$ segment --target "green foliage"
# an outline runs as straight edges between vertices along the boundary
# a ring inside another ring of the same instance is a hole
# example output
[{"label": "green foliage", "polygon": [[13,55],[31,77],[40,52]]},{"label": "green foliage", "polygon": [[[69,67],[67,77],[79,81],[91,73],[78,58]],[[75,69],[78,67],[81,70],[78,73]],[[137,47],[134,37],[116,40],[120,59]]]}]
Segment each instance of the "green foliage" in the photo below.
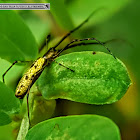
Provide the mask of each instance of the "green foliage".
[{"label": "green foliage", "polygon": [[33,34],[33,35],[35,38],[38,44],[38,47],[40,47],[44,41],[45,39],[46,41],[46,37],[50,32],[50,24],[47,17],[43,19],[39,16],[39,15],[45,14],[46,14],[46,11],[41,11],[38,16],[37,14],[36,16],[36,13],[34,11],[30,11],[26,10],[28,11],[20,11],[19,14],[21,16],[25,23],[29,28]]},{"label": "green foliage", "polygon": [[113,59],[115,58],[111,55],[100,52],[93,54],[94,53],[90,51],[88,52],[78,52],[72,53],[65,55],[63,55],[56,59],[56,61],[73,70],[75,71],[73,72],[61,66],[56,63],[53,63],[50,67],[46,69],[40,77],[38,81],[39,90],[42,92],[43,96],[47,99],[58,99],[56,98],[68,99],[74,101],[85,103],[94,104],[109,104],[118,101],[126,92],[131,83],[127,70],[124,64],[118,59]]},{"label": "green foliage", "polygon": [[32,113],[31,120],[31,125],[33,126],[40,122],[48,119],[51,118],[55,110],[56,105],[56,101],[54,100],[43,100],[45,99],[41,96],[42,97],[36,97],[33,101]]},{"label": "green foliage", "polygon": [[84,21],[87,17],[89,15],[94,11],[98,9],[100,10],[94,15],[94,18],[90,19],[92,22],[89,21],[88,25],[92,25],[92,26],[107,19],[116,13],[124,7],[131,1],[129,0],[120,0],[116,1],[108,0],[107,1],[101,0],[70,0],[72,1],[66,0],[59,0],[58,2],[56,1],[49,0],[45,0],[43,1],[49,2],[51,6],[50,10],[53,15],[55,19],[59,24],[61,28],[66,29],[68,30],[73,28],[74,25],[77,25]]},{"label": "green foliage", "polygon": [[46,0],[49,4],[50,2],[51,8],[51,10],[50,10],[58,24],[59,24],[61,28],[65,29],[69,29],[69,30],[75,27],[73,27],[72,19],[71,19],[66,6],[64,3],[64,0],[54,1],[50,0]]},{"label": "green foliage", "polygon": [[27,111],[23,118],[21,124],[19,132],[17,138],[17,140],[25,140],[26,134],[28,133],[29,127],[29,119],[27,113]]},{"label": "green foliage", "polygon": [[60,117],[48,120],[38,124],[34,128],[30,129],[26,137],[26,140],[34,140],[38,139],[42,140],[51,139],[64,140],[73,139],[77,140],[78,139],[83,140],[87,139],[88,140],[98,139],[99,140],[120,140],[120,136],[118,127],[109,119],[107,118],[95,115],[83,115],[79,116],[74,116]]},{"label": "green foliage", "polygon": [[10,115],[8,115],[2,111],[0,111],[0,126],[6,125],[10,123],[11,123],[12,120],[11,119],[9,116]]},{"label": "green foliage", "polygon": [[5,59],[11,62],[13,62],[16,60],[31,60],[36,58],[37,54],[37,44],[34,37],[29,29],[24,23],[20,16],[16,13],[13,11],[1,11],[0,14],[0,20],[1,18],[0,27],[0,46],[1,44],[0,51],[0,57]]},{"label": "green foliage", "polygon": [[[47,68],[45,70],[38,81],[38,86],[43,95],[47,99],[54,99],[58,98],[67,99],[78,102],[92,104],[109,104],[118,101],[126,92],[131,83],[127,70],[123,63],[119,59],[115,60],[112,56],[104,53],[98,52],[94,55],[90,52],[83,52],[79,53],[73,53],[59,57],[55,60],[75,71],[76,72],[72,72],[63,67],[53,63]],[[95,10],[101,8],[101,15],[95,14],[89,25],[91,26],[106,19],[111,16],[125,5],[130,0],[119,0],[116,2],[110,0],[106,1],[98,0],[93,1],[89,0],[75,0],[77,1],[60,0],[59,2],[48,0],[51,4],[51,13],[54,17],[53,21],[49,16],[44,20],[48,21],[47,24],[41,21],[45,12],[38,18],[37,14],[26,11],[21,12],[9,11],[1,11],[0,16],[1,20],[0,25],[0,45],[1,43],[0,52],[0,57],[11,62],[15,60],[31,60],[36,58],[37,54],[37,50],[41,45],[50,29],[50,27],[47,28],[50,18],[54,23],[54,18],[62,29],[72,29],[74,25],[73,24],[77,25],[87,18],[89,14]],[[86,139],[103,139],[120,140],[120,136],[118,128],[112,121],[104,117],[91,115],[77,116],[72,116],[52,119],[44,121],[53,115],[55,108],[55,100],[47,101],[39,98],[32,103],[30,103],[30,108],[32,108],[31,116],[32,124],[39,123],[30,130],[26,138],[27,139],[45,139],[49,138],[60,139],[67,139],[71,138],[76,139],[83,139],[86,135]],[[19,100],[14,95],[13,91],[0,82],[0,125],[6,125],[12,121],[10,116],[19,112],[20,106]],[[24,139],[28,130],[29,125],[27,112],[22,111],[25,113],[21,123],[20,130],[17,139]],[[1,65],[4,65],[4,68],[9,67],[4,62],[0,62]],[[88,28],[88,32],[90,35],[91,28]],[[57,32],[54,27],[53,32]],[[106,36],[106,31],[102,35]],[[11,77],[14,73],[9,73]],[[4,71],[2,67],[0,71]],[[43,121],[42,123],[38,122]]]},{"label": "green foliage", "polygon": [[16,98],[15,99],[14,93],[10,88],[6,87],[4,83],[0,82],[0,90],[2,94],[0,94],[0,110],[1,110],[9,114],[11,114],[19,112],[19,108],[20,104],[19,100]]},{"label": "green foliage", "polygon": [[16,97],[15,99],[14,93],[11,89],[5,86],[6,85],[1,82],[0,83],[0,92],[1,90],[0,99],[0,117],[1,115],[0,119],[0,123],[1,121],[0,125],[4,125],[10,123],[11,121],[11,120],[8,115],[14,114],[19,112],[20,110],[20,103],[18,99]]}]

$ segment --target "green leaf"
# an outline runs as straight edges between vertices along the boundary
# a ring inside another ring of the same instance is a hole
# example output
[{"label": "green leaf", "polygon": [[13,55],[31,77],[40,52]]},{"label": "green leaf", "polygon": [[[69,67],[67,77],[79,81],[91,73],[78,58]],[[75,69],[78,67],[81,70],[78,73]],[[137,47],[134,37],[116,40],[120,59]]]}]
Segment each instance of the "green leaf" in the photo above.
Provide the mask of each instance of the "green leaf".
[{"label": "green leaf", "polygon": [[13,127],[10,123],[9,125],[5,125],[0,127],[0,140],[13,140],[13,130],[14,132]]},{"label": "green leaf", "polygon": [[0,126],[8,124],[11,122],[11,118],[5,113],[1,111],[0,112]]},{"label": "green leaf", "polygon": [[57,22],[61,28],[65,29],[69,29],[69,30],[73,28],[73,23],[67,9],[65,3],[64,5],[64,0],[55,1],[49,0],[44,0],[49,3],[50,3],[51,8],[50,9],[51,12]]},{"label": "green leaf", "polygon": [[101,52],[97,52],[94,54],[93,52],[89,51],[87,52],[78,52],[72,53],[58,57],[56,61],[73,70],[75,71],[73,72],[61,66],[56,63],[51,63],[50,67],[46,68],[38,80],[38,85],[39,89],[43,95],[46,99],[55,99],[59,98],[66,99],[78,102],[93,104],[109,104],[118,101],[126,92],[131,83],[131,81],[126,68],[124,64],[118,59],[115,59],[112,55]]},{"label": "green leaf", "polygon": [[29,131],[26,137],[26,140],[34,140],[39,139],[44,140],[49,139],[66,140],[70,139],[79,140],[77,139],[83,140],[87,139],[88,140],[94,140],[92,139],[101,140],[120,140],[120,136],[118,127],[109,119],[101,116],[93,115],[83,115],[79,116],[75,116],[59,117],[45,121],[41,123],[40,123],[31,129]]},{"label": "green leaf", "polygon": [[20,103],[19,99],[18,99],[14,96],[14,92],[4,84],[5,83],[0,82],[0,92],[1,90],[0,97],[0,111],[2,111],[8,114],[8,115],[13,114],[19,112],[20,108]]},{"label": "green leaf", "polygon": [[17,99],[14,95],[13,91],[4,84],[5,83],[0,82],[0,92],[1,90],[0,97],[0,125],[5,125],[10,123],[11,121],[11,119],[9,115],[14,114],[18,112],[19,112],[20,108],[20,104],[19,99]]},{"label": "green leaf", "polygon": [[16,60],[31,60],[36,58],[37,54],[37,44],[34,37],[29,29],[24,23],[19,15],[13,11],[1,11],[0,14],[0,20],[1,18],[0,27],[0,43],[1,45],[0,50],[0,54],[1,58],[3,58],[11,62],[15,61]]},{"label": "green leaf", "polygon": [[27,111],[24,115],[23,119],[22,120],[19,132],[17,138],[17,140],[25,140],[26,134],[28,133],[29,125],[29,119],[27,113]]},{"label": "green leaf", "polygon": [[[49,18],[45,17],[46,13],[46,11],[38,12],[38,15],[34,12],[31,10],[23,10],[25,11],[20,11],[19,15],[20,13],[20,15],[23,19],[26,24],[30,29],[34,36],[36,40],[40,47],[44,41],[45,39],[46,41],[46,36],[49,34],[50,30],[50,26],[48,20],[48,19]],[[42,17],[40,17],[43,14],[45,18],[42,19]],[[40,16],[39,15],[40,13]]]},{"label": "green leaf", "polygon": [[56,102],[55,100],[46,100],[41,96],[42,97],[38,97],[34,98],[33,102],[32,113],[31,118],[30,116],[31,121],[31,125],[33,126],[40,122],[48,119],[52,117],[54,113],[55,110]]}]

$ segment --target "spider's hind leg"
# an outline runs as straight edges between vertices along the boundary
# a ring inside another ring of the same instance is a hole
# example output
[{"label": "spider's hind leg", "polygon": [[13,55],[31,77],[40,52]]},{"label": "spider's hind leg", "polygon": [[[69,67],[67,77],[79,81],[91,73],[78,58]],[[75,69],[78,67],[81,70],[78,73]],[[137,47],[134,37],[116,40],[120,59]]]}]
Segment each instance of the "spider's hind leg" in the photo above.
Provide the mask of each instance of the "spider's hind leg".
[{"label": "spider's hind leg", "polygon": [[5,78],[4,80],[6,73],[7,75],[7,73],[15,64],[20,63],[31,62],[29,61],[14,61],[10,67],[6,70],[2,76],[3,82],[4,84],[5,82]]}]

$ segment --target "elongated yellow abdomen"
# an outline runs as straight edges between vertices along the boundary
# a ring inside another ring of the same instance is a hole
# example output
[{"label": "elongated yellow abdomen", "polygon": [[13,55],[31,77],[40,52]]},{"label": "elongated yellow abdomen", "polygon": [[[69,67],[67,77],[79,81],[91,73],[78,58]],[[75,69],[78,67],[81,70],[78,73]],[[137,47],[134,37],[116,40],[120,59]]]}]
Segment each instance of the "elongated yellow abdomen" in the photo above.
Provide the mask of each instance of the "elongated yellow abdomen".
[{"label": "elongated yellow abdomen", "polygon": [[45,58],[41,57],[42,58],[38,58],[27,71],[23,76],[19,82],[17,87],[16,89],[15,96],[19,98],[23,98],[26,94],[28,90],[30,90],[31,87],[35,81],[36,81],[43,70],[45,68],[46,60]]}]

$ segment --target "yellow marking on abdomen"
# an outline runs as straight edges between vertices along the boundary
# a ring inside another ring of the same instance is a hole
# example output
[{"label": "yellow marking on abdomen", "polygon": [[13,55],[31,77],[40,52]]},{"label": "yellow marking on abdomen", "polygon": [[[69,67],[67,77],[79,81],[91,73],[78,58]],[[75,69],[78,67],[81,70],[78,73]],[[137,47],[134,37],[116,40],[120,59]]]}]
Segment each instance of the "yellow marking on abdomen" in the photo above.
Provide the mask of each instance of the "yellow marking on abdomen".
[{"label": "yellow marking on abdomen", "polygon": [[26,73],[25,73],[19,82],[17,87],[16,89],[15,96],[19,98],[23,98],[27,92],[31,87],[33,83],[35,78],[37,78],[37,75],[42,71],[43,67],[46,62],[46,59],[42,57],[42,58],[37,59],[30,68],[31,69],[28,69]]}]

